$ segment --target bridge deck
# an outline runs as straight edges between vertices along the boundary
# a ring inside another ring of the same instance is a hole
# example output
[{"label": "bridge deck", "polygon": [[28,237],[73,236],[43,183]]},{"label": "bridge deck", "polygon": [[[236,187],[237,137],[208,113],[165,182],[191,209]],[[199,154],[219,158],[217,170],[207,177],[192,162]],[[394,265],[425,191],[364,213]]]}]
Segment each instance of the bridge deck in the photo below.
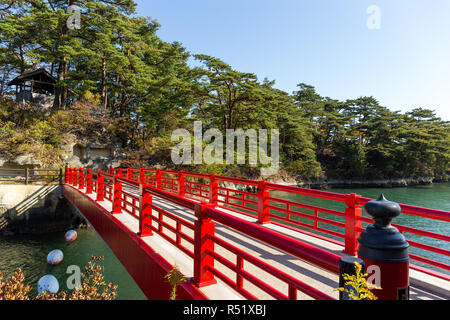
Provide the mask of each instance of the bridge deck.
[{"label": "bridge deck", "polygon": [[[338,292],[334,290],[338,286],[338,276],[308,263],[259,241],[235,231],[229,227],[216,223],[216,236],[296,278],[316,288],[329,295],[338,299]],[[447,282],[411,269],[411,285],[410,296],[412,300],[437,300],[450,298],[450,286]],[[193,277],[193,259],[155,232],[153,235],[142,238],[149,246],[163,257],[171,265],[177,265],[182,273],[188,278]],[[265,227],[285,234],[300,240],[331,251],[339,255],[344,255],[342,246],[268,223]],[[219,280],[217,284],[199,289],[209,298],[215,300],[234,300],[245,299],[240,295]],[[196,219],[194,212],[154,196],[152,204],[165,210],[184,220],[194,223]],[[246,262],[245,269],[258,278],[262,279],[281,292],[288,293],[287,285],[266,272]],[[137,218],[127,213],[113,214],[124,226],[134,233],[139,232],[139,223]],[[244,288],[251,292],[259,299],[272,299],[270,296],[252,284],[244,280]],[[216,245],[215,250],[221,255],[232,262],[236,263],[235,255]],[[227,213],[255,223],[257,219],[225,209],[220,209]],[[219,270],[232,279],[236,278],[236,274],[216,261]],[[108,201],[98,203],[111,213],[112,204]],[[165,216],[165,222],[175,228],[176,222]],[[183,226],[182,231],[193,238],[193,231]],[[193,251],[193,246],[186,241],[182,240],[182,245]],[[312,298],[304,294],[299,293],[298,298],[303,300]],[[86,195],[95,201],[96,194]],[[137,191],[130,188],[126,192],[137,193]],[[171,231],[165,230],[169,236]]]}]

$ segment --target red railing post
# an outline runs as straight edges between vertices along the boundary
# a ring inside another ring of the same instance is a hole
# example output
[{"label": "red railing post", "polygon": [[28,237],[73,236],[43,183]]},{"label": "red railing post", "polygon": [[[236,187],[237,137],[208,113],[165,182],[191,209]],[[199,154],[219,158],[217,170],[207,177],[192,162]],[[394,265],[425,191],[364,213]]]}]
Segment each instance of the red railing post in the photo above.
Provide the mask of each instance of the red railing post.
[{"label": "red railing post", "polygon": [[110,168],[109,170],[109,174],[114,176],[115,174],[115,169],[114,168]]},{"label": "red railing post", "polygon": [[142,168],[140,170],[140,183],[142,184],[146,184],[145,177],[146,179],[146,175],[145,170],[146,169]]},{"label": "red railing post", "polygon": [[82,168],[80,168],[79,173],[79,180],[78,187],[80,190],[84,188],[84,169]]},{"label": "red railing post", "polygon": [[104,201],[105,190],[104,181],[104,175],[103,177],[104,171],[99,171],[97,175],[97,197],[96,201],[100,202]]},{"label": "red railing post", "polygon": [[209,199],[209,203],[215,207],[218,205],[218,195],[219,197],[218,184],[217,175],[213,174],[209,176],[210,180],[210,188]]},{"label": "red railing post", "polygon": [[152,207],[151,209],[152,203],[152,194],[144,189],[148,186],[142,183],[140,186],[140,204],[139,227],[139,236],[143,237],[145,236],[149,236],[153,235],[152,228],[151,229],[152,223]]},{"label": "red railing post", "polygon": [[270,191],[266,188],[267,182],[265,181],[260,181],[258,187],[258,223],[261,224],[265,224],[270,223],[270,207],[269,209],[270,201]]},{"label": "red railing post", "polygon": [[122,203],[122,183],[117,179],[120,178],[120,175],[116,175],[115,177],[114,175],[113,186],[113,209],[112,214],[117,214],[122,213],[122,207],[121,209]]},{"label": "red railing post", "polygon": [[72,168],[66,168],[66,184],[71,185],[72,183]]},{"label": "red railing post", "polygon": [[161,169],[156,169],[156,187],[157,189],[161,189],[162,187],[162,174]]},{"label": "red railing post", "polygon": [[86,180],[86,194],[92,194],[93,192],[93,180],[92,169],[87,169]]},{"label": "red railing post", "polygon": [[75,179],[75,171],[76,169],[74,168],[70,168],[70,185],[74,185],[75,181],[74,183]]},{"label": "red railing post", "polygon": [[180,197],[184,197],[185,195],[185,178],[184,171],[178,171],[178,194]]},{"label": "red railing post", "polygon": [[79,169],[78,168],[74,168],[74,173],[72,179],[73,177],[73,186],[76,187],[78,186],[78,173]]},{"label": "red railing post", "polygon": [[194,283],[199,287],[203,287],[218,283],[214,278],[214,274],[208,269],[214,267],[214,258],[207,252],[214,252],[214,243],[208,236],[214,236],[215,228],[215,224],[213,220],[205,215],[206,209],[212,205],[203,203],[196,205],[195,212],[197,219],[195,223],[194,248]]},{"label": "red railing post", "polygon": [[345,203],[347,206],[345,209],[345,248],[344,252],[351,255],[356,256],[357,252],[357,240],[361,232],[362,231],[358,231],[362,228],[362,222],[360,218],[362,217],[362,210],[357,203],[357,199],[362,196],[352,193],[354,194],[347,194],[345,197]]}]

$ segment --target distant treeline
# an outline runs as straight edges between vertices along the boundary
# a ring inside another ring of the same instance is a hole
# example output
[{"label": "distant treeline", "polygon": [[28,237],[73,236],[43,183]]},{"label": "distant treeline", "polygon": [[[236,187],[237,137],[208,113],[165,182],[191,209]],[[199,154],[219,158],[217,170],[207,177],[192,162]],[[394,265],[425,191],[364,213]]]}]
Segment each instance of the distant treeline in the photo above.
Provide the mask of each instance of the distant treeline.
[{"label": "distant treeline", "polygon": [[[435,177],[445,180],[449,170],[450,148],[450,123],[442,121],[430,110],[419,108],[403,114],[381,106],[374,97],[363,97],[353,100],[340,101],[319,95],[311,85],[298,84],[298,91],[291,94],[275,88],[274,81],[260,80],[252,73],[239,72],[221,60],[204,54],[190,54],[179,42],[168,43],[161,40],[156,33],[160,26],[156,21],[135,15],[136,4],[131,0],[86,1],[28,0],[14,1],[0,1],[0,94],[9,95],[6,83],[17,75],[43,66],[58,79],[54,111],[68,109],[68,101],[93,103],[106,110],[111,122],[117,125],[114,133],[134,161],[170,165],[171,135],[174,130],[180,128],[192,129],[193,120],[202,120],[204,130],[215,127],[225,133],[226,129],[279,129],[281,168],[291,174],[310,180],[321,177],[344,179],[373,179],[411,177]],[[257,169],[242,165],[233,168],[205,165],[194,169],[219,173],[252,174]],[[75,18],[73,13],[67,13],[69,5],[76,5],[80,11],[80,24],[67,24]],[[192,58],[196,60],[195,67],[190,63]],[[8,131],[14,130],[10,121]]]}]

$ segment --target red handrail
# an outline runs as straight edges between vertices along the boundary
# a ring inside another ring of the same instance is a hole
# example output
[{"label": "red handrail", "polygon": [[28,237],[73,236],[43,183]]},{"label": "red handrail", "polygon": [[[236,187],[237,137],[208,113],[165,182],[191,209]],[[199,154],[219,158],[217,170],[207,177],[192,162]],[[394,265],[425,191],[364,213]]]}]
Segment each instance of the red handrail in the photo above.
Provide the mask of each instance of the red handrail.
[{"label": "red handrail", "polygon": [[268,189],[286,192],[295,194],[315,197],[323,199],[332,200],[341,202],[345,202],[345,195],[341,194],[324,191],[309,189],[292,186],[281,185],[272,183],[267,183],[266,185]]},{"label": "red handrail", "polygon": [[216,176],[218,180],[225,182],[229,182],[233,183],[242,184],[249,186],[258,186],[259,182],[259,181],[243,179],[241,178],[228,177],[220,176]]},{"label": "red handrail", "polygon": [[181,206],[189,209],[194,210],[196,205],[198,204],[198,202],[188,199],[180,197],[172,193],[162,190],[160,190],[150,186],[145,186],[144,190],[163,199],[165,199]]},{"label": "red handrail", "polygon": [[[399,204],[402,210],[402,213],[412,215],[443,221],[450,222],[450,212],[440,210],[421,207],[404,204]],[[374,199],[366,198],[358,198],[358,204],[363,205]]]}]

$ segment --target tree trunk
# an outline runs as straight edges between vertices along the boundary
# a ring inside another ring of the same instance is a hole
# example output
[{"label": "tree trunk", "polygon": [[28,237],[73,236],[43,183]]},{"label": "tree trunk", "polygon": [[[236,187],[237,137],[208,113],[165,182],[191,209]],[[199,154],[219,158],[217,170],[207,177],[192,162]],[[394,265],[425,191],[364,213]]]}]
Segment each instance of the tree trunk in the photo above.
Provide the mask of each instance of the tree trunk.
[{"label": "tree trunk", "polygon": [[[67,105],[68,92],[68,88],[65,84],[64,86],[56,87],[55,90],[55,98],[53,108],[58,109],[66,109]],[[59,62],[58,67],[58,83],[67,79],[68,69],[67,57],[64,55],[62,55]],[[61,30],[58,47],[56,50],[58,50],[60,46],[64,46],[64,38],[69,32],[67,25],[64,20]],[[68,0],[68,8],[75,3],[75,0]]]},{"label": "tree trunk", "polygon": [[119,75],[116,75],[115,82],[115,87],[113,101],[111,109],[111,113],[114,114],[114,118],[116,116],[117,112],[117,108],[118,102],[120,97],[118,87],[119,87],[120,77]]},{"label": "tree trunk", "polygon": [[233,129],[233,107],[229,107],[228,120],[227,126],[228,125],[227,129]]},{"label": "tree trunk", "polygon": [[25,69],[26,63],[24,55],[25,54],[23,50],[22,45],[20,45],[19,50],[19,54],[21,62],[20,65],[20,70],[21,74],[25,73]]},{"label": "tree trunk", "polygon": [[102,65],[102,85],[101,98],[103,110],[107,108],[108,97],[107,94],[107,85],[106,80],[107,72],[106,55],[103,56]]},{"label": "tree trunk", "polygon": [[[67,86],[61,86],[55,88],[55,95],[54,106],[52,106],[56,109],[62,109],[62,110],[66,109],[67,103],[67,94],[68,90]],[[68,71],[67,65],[66,58],[65,56],[62,56],[61,60],[58,67],[58,82],[62,82],[66,79],[66,75]]]}]

